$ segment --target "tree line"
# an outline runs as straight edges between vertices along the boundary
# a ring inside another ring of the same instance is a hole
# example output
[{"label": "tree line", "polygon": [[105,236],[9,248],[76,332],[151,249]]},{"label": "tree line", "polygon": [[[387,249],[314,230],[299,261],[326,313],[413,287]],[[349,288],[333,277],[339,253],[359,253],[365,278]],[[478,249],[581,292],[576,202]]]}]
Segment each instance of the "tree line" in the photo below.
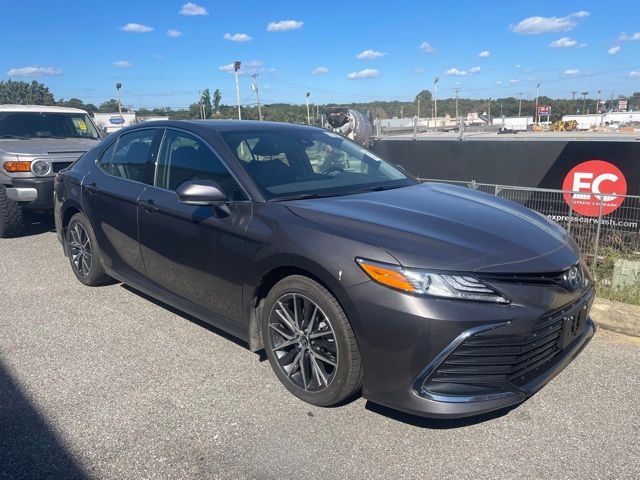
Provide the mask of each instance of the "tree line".
[{"label": "tree line", "polygon": [[[47,86],[37,81],[28,82],[7,80],[0,82],[0,104],[27,104],[56,105],[83,109],[90,113],[101,112],[110,113],[118,111],[118,103],[116,99],[110,99],[97,106],[91,103],[84,103],[80,98],[56,99]],[[323,113],[328,108],[338,106],[351,108],[381,119],[419,116],[424,118],[433,116],[434,101],[430,91],[424,89],[416,95],[414,102],[392,101],[355,102],[344,104],[335,104],[313,105],[312,120],[317,123],[316,112]],[[136,113],[141,116],[167,116],[172,119],[224,118],[237,118],[237,106],[222,103],[222,95],[218,88],[213,93],[208,89],[204,89],[200,98],[187,108],[177,109],[169,107],[145,108],[136,109]],[[550,118],[553,122],[565,115],[580,113],[594,113],[597,106],[600,111],[608,111],[617,109],[619,99],[628,99],[628,109],[636,111],[640,109],[640,91],[627,96],[622,96],[612,99],[583,98],[579,96],[574,99],[539,97],[538,104],[552,106]],[[478,99],[457,98],[458,116],[464,116],[468,113],[475,112],[482,114],[491,112],[492,117],[509,116],[533,116],[535,111],[535,100],[511,97]],[[279,103],[261,105],[264,120],[292,123],[306,123],[307,119],[306,105]],[[437,99],[438,116],[448,115],[452,117],[456,116],[456,98]],[[254,105],[241,107],[243,119],[258,119],[258,108]],[[125,106],[122,111],[129,111]]]}]

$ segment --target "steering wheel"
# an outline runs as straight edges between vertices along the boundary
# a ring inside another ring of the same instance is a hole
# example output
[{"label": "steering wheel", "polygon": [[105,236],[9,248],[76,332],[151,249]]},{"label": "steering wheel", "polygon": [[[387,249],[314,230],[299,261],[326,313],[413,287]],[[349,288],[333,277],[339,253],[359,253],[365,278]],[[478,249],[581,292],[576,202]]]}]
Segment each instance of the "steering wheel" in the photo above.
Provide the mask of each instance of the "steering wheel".
[{"label": "steering wheel", "polygon": [[339,166],[333,166],[322,172],[324,175],[328,175],[333,172],[337,172],[335,173],[341,172],[345,172],[344,168],[343,168]]}]

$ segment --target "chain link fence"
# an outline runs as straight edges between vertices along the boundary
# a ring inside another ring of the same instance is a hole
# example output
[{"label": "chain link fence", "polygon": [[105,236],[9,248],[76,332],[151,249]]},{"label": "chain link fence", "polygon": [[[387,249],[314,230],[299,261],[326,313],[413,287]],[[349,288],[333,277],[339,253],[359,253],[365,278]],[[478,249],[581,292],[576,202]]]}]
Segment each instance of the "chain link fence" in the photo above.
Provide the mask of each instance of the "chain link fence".
[{"label": "chain link fence", "polygon": [[640,223],[640,196],[626,195],[593,194],[589,192],[579,192],[478,183],[474,181],[459,181],[428,179],[420,179],[424,182],[438,182],[459,185],[508,199],[540,213],[555,221],[569,231],[579,245],[583,257],[596,276],[599,284],[604,288],[623,288],[632,287],[638,289],[637,300],[632,303],[640,303]]}]

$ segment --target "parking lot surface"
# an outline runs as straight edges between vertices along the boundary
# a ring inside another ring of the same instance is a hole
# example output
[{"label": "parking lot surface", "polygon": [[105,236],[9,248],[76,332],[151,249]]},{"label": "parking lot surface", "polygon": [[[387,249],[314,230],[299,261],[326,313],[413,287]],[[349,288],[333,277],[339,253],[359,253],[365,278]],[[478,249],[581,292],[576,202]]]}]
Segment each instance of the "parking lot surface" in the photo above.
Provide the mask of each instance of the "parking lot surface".
[{"label": "parking lot surface", "polygon": [[49,224],[32,226],[26,236],[0,241],[0,478],[196,478],[319,479],[350,478],[640,478],[640,341],[601,330],[579,358],[532,399],[512,410],[471,420],[435,421],[401,414],[359,399],[338,408],[323,409],[300,402],[279,384],[267,361],[220,332],[118,283],[93,289],[77,283]]}]

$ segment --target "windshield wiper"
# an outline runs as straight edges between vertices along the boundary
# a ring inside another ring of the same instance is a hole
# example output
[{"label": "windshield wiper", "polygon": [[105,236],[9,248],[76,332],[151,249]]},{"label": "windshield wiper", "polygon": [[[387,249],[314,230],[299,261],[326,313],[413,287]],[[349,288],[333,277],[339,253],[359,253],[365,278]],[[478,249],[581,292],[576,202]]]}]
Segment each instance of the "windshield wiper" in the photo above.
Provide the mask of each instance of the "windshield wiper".
[{"label": "windshield wiper", "polygon": [[341,194],[333,194],[311,193],[307,193],[305,194],[293,195],[289,196],[275,197],[270,200],[275,201],[279,201],[300,200],[308,199],[325,198],[330,197],[341,196]]},{"label": "windshield wiper", "polygon": [[26,136],[21,136],[6,134],[0,134],[0,138],[15,139],[28,139],[32,137]]}]

